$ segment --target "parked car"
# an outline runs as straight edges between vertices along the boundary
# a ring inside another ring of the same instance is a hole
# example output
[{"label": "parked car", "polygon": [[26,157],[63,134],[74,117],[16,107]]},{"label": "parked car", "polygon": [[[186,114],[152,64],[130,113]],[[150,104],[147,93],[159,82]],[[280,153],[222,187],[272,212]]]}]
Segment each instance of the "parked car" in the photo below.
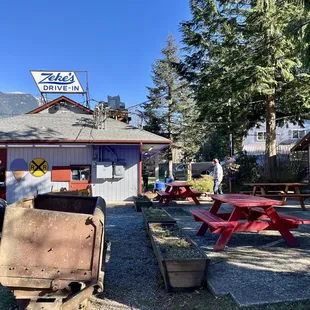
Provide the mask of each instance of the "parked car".
[{"label": "parked car", "polygon": [[[202,175],[212,175],[214,167],[211,161],[209,162],[200,162],[192,163],[191,167],[192,172],[192,176],[193,178],[197,178],[201,176]],[[188,166],[187,164],[181,164],[177,165],[173,170],[173,176],[175,180],[182,178],[187,178]]]}]

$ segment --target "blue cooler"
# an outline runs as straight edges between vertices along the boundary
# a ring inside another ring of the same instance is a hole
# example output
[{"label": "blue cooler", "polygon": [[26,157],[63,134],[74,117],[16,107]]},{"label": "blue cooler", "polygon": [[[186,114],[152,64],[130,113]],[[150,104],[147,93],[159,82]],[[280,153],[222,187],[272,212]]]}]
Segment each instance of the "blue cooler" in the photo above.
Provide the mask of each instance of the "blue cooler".
[{"label": "blue cooler", "polygon": [[155,182],[155,190],[161,190],[165,189],[165,183],[163,182]]}]

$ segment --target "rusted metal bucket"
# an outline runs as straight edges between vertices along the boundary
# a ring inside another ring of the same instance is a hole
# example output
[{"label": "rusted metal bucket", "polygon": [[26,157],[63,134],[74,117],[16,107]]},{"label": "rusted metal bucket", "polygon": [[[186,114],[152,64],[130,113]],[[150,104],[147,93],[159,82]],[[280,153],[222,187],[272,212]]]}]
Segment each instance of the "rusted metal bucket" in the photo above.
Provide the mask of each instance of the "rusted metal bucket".
[{"label": "rusted metal bucket", "polygon": [[[100,197],[70,196],[52,194],[44,194],[7,206],[5,211],[0,248],[0,283],[13,291],[17,299],[27,299],[31,301],[25,309],[37,309],[43,300],[45,309],[78,309],[80,303],[94,292],[103,290],[104,272],[103,268],[105,236],[105,201]],[[49,307],[48,299],[52,299]]]}]

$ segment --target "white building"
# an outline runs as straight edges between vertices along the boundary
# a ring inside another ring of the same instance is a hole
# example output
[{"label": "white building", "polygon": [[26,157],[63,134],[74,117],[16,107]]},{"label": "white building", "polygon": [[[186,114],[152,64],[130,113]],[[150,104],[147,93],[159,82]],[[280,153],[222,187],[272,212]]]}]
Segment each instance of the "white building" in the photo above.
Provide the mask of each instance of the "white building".
[{"label": "white building", "polygon": [[[302,138],[307,135],[310,130],[310,121],[304,121],[304,127],[299,126],[298,124],[289,123],[281,127],[276,127],[277,153],[280,157],[290,157],[292,147]],[[266,124],[262,123],[258,128],[253,128],[249,130],[246,136],[243,140],[243,151],[246,151],[248,155],[252,155],[262,157],[265,155],[266,133]]]}]

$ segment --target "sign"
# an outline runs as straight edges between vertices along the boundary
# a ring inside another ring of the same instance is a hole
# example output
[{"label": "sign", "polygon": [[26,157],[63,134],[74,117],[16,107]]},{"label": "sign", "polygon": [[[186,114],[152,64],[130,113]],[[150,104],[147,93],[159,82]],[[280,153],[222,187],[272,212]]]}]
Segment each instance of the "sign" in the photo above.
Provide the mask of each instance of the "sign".
[{"label": "sign", "polygon": [[33,176],[37,177],[41,177],[41,176],[45,175],[48,170],[48,163],[42,158],[36,158],[32,160],[29,165],[29,171]]},{"label": "sign", "polygon": [[19,181],[23,178],[28,171],[28,163],[22,158],[17,158],[13,160],[10,165],[10,169],[12,172],[16,180]]},{"label": "sign", "polygon": [[43,93],[70,93],[81,94],[85,93],[85,92],[78,79],[74,71],[30,71],[40,92]]}]

